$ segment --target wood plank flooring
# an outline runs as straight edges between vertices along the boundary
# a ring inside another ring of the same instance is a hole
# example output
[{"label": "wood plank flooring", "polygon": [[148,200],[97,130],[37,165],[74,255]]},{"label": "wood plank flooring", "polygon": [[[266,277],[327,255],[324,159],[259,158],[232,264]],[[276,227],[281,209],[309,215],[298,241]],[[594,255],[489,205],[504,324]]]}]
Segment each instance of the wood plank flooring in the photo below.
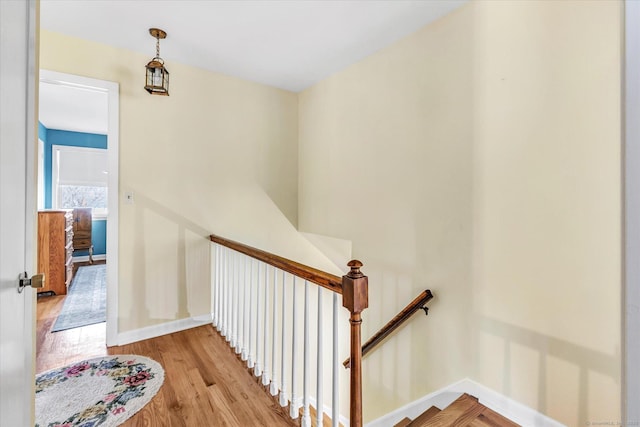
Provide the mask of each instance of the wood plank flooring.
[{"label": "wood plank flooring", "polygon": [[412,421],[408,418],[404,418],[393,427],[520,427],[519,425],[479,403],[477,398],[465,393],[443,410],[433,406]]},{"label": "wood plank flooring", "polygon": [[209,325],[123,346],[105,348],[105,323],[53,333],[49,331],[62,306],[64,296],[39,297],[38,306],[36,371],[41,372],[79,360],[111,354],[135,354],[149,357],[159,362],[165,370],[165,381],[161,389],[149,404],[122,425],[126,427],[148,426],[153,427],[264,426],[299,426],[299,421],[291,420],[282,408],[262,390],[262,386],[245,368],[220,335]]},{"label": "wood plank flooring", "polygon": [[106,341],[106,330],[105,323],[101,323],[73,329],[52,333],[50,331],[63,305],[65,296],[46,296],[38,297],[37,307],[36,338],[36,372],[41,372],[71,363],[83,359],[107,355]]}]

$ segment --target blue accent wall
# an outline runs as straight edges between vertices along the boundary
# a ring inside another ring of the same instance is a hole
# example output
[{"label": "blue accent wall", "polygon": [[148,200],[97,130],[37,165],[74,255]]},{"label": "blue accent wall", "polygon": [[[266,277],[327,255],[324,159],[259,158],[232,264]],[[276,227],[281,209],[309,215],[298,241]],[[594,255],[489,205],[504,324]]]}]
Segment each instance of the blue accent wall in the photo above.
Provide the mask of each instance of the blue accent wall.
[{"label": "blue accent wall", "polygon": [[[38,130],[40,139],[44,142],[44,176],[45,198],[45,208],[49,210],[52,206],[52,145],[59,145],[107,149],[107,136],[105,135],[49,129],[39,122]],[[106,254],[106,219],[92,221],[92,243],[94,246],[94,255]],[[75,251],[74,256],[84,255],[88,255],[88,251]]]},{"label": "blue accent wall", "polygon": [[52,208],[52,145],[72,146],[92,148],[98,148],[107,149],[107,135],[92,134],[51,129],[47,129],[43,127],[46,131],[46,140],[43,138],[44,146],[44,175],[45,197],[45,208],[49,209]]}]

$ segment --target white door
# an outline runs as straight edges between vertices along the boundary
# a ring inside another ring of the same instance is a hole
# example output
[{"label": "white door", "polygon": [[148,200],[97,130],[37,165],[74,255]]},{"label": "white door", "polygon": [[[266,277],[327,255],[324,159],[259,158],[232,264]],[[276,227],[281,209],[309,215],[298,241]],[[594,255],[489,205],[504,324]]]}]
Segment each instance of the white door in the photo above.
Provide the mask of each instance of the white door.
[{"label": "white door", "polygon": [[638,76],[640,72],[640,12],[640,2],[628,0],[625,3],[625,89],[624,93],[625,135],[624,153],[625,165],[625,200],[624,204],[625,214],[625,259],[624,320],[623,371],[624,375],[622,387],[623,393],[623,425],[637,425],[640,421],[640,353],[640,261],[640,192],[640,81]]},{"label": "white door", "polygon": [[33,394],[34,292],[30,287],[18,294],[18,276],[23,271],[34,275],[35,183],[35,153],[37,145],[35,138],[35,92],[36,88],[35,59],[35,33],[36,12],[35,1],[0,1],[0,336],[0,426],[33,426]]}]

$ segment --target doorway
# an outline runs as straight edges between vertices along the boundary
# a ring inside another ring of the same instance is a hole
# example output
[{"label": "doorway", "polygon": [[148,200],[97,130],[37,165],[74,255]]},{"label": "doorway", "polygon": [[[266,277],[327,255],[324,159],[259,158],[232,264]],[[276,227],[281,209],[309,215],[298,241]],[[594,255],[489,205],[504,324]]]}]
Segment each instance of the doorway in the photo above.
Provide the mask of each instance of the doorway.
[{"label": "doorway", "polygon": [[[84,356],[106,354],[106,347],[117,345],[118,210],[118,127],[119,89],[117,83],[40,69],[40,94],[38,176],[38,210],[57,209],[72,209],[74,204],[92,207],[92,236],[89,250],[81,252],[76,250],[73,254],[74,274],[78,273],[78,266],[89,264],[89,259],[96,260],[93,265],[106,263],[106,322],[54,333],[50,331],[67,297],[54,297],[45,303],[46,296],[38,298],[38,345],[48,345],[49,361],[43,368],[59,364],[74,356],[74,351]],[[56,317],[42,322],[41,316]],[[38,372],[43,366],[37,359]],[[52,334],[61,334],[53,339]],[[36,355],[41,354],[37,347]]]}]

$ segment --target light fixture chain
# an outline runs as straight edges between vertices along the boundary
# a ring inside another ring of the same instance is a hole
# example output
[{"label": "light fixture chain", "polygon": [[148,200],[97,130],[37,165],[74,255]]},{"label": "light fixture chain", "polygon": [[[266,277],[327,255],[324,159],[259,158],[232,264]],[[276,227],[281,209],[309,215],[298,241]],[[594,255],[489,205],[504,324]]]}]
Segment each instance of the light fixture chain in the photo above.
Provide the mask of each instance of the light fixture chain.
[{"label": "light fixture chain", "polygon": [[156,37],[156,57],[158,58],[160,57],[160,53],[158,52],[160,52],[159,41],[159,37]]}]

